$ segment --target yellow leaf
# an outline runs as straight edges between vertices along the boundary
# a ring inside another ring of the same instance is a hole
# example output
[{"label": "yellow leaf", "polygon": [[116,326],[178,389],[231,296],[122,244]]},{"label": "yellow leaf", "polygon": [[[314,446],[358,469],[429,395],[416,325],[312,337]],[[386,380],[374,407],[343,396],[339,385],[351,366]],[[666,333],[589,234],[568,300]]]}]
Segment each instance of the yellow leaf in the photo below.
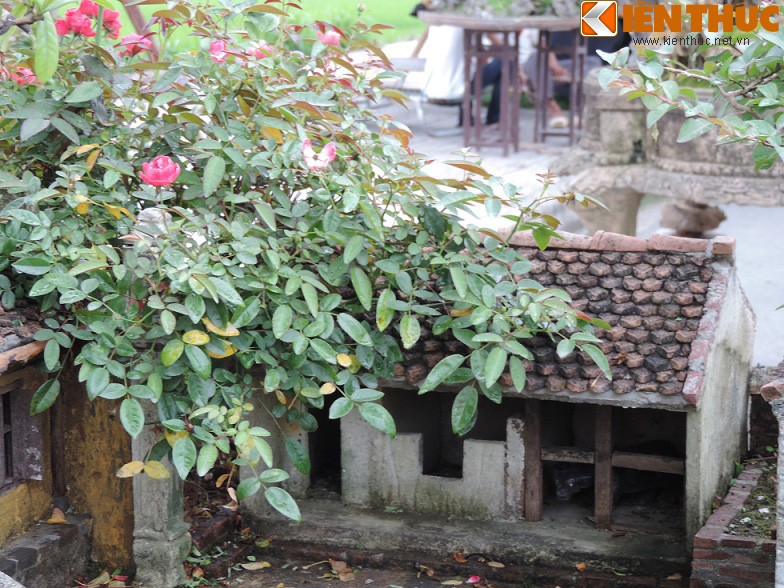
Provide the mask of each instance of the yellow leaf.
[{"label": "yellow leaf", "polygon": [[86,159],[87,171],[91,171],[101,153],[101,149],[97,149],[91,153]]},{"label": "yellow leaf", "polygon": [[228,323],[226,328],[222,329],[212,323],[209,319],[206,318],[201,321],[206,325],[207,330],[218,335],[226,337],[231,337],[238,336],[240,333],[238,329],[230,323]]},{"label": "yellow leaf", "polygon": [[77,148],[76,151],[77,155],[82,155],[87,152],[99,147],[99,144],[89,144],[87,145],[83,145]]},{"label": "yellow leaf", "polygon": [[337,355],[337,360],[339,364],[343,367],[347,367],[351,366],[352,362],[351,356],[342,353]]},{"label": "yellow leaf", "polygon": [[169,445],[173,447],[174,445],[179,439],[188,437],[189,433],[186,431],[171,432],[168,430],[164,430],[164,435]]},{"label": "yellow leaf", "polygon": [[77,205],[76,210],[80,215],[83,215],[87,213],[89,209],[89,202],[82,202]]},{"label": "yellow leaf", "polygon": [[124,478],[132,477],[136,475],[142,471],[144,467],[144,462],[136,460],[131,462],[127,463],[120,468],[116,474],[117,477]]},{"label": "yellow leaf", "polygon": [[208,349],[206,351],[207,355],[212,358],[220,359],[231,356],[235,353],[235,348],[224,341],[218,340],[224,347],[224,351],[221,353],[217,353],[213,352]]},{"label": "yellow leaf", "polygon": [[69,524],[65,517],[63,511],[55,507],[52,512],[51,517],[47,520],[47,524]]},{"label": "yellow leaf", "polygon": [[198,330],[190,330],[183,335],[183,341],[188,344],[199,345],[204,345],[209,342],[210,338],[205,332]]},{"label": "yellow leaf", "polygon": [[460,310],[456,309],[454,309],[450,311],[450,315],[454,317],[459,317],[468,315],[472,313],[473,309],[464,309]]},{"label": "yellow leaf", "polygon": [[319,390],[322,395],[326,395],[331,394],[335,392],[336,388],[335,384],[330,382],[327,382],[322,385]]},{"label": "yellow leaf", "polygon": [[262,134],[266,137],[274,140],[279,144],[283,142],[283,136],[281,131],[277,128],[264,126],[262,129]]},{"label": "yellow leaf", "polygon": [[150,477],[156,479],[165,479],[170,477],[170,473],[166,468],[161,462],[152,460],[144,464],[144,472]]},{"label": "yellow leaf", "polygon": [[271,567],[270,563],[266,561],[260,561],[256,562],[252,562],[240,564],[241,567],[246,570],[258,570],[266,568]]},{"label": "yellow leaf", "polygon": [[279,402],[280,403],[286,405],[288,400],[286,396],[284,392],[283,393],[280,389],[276,389],[275,392],[276,397]]},{"label": "yellow leaf", "polygon": [[351,355],[351,364],[349,370],[352,373],[357,373],[361,367],[361,365],[356,355]]},{"label": "yellow leaf", "polygon": [[104,204],[110,214],[117,220],[121,219],[121,215],[120,208],[119,207],[107,204]]},{"label": "yellow leaf", "polygon": [[229,477],[230,475],[229,473],[225,473],[220,476],[219,477],[216,482],[216,487],[221,487],[226,481]]}]

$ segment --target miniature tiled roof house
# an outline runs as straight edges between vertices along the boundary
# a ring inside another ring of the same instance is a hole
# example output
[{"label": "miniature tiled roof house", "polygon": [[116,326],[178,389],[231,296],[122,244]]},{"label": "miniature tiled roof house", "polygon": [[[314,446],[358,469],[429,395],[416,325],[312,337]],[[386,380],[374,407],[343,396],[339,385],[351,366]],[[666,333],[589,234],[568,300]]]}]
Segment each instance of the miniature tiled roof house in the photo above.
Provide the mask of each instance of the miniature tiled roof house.
[{"label": "miniature tiled roof house", "polygon": [[[415,399],[410,395],[429,368],[447,354],[461,352],[461,343],[432,335],[407,353],[397,381],[388,383],[384,403],[398,422],[399,438],[389,440],[351,414],[342,421],[342,499],[347,503],[366,506],[396,504],[406,509],[458,516],[542,519],[544,461],[594,464],[595,523],[606,526],[612,521],[613,471],[619,468],[683,475],[685,532],[692,537],[710,511],[712,498],[729,479],[745,444],[746,392],[753,342],[754,318],[736,275],[734,264],[734,240],[723,237],[706,240],[654,235],[647,239],[601,232],[591,236],[568,235],[553,241],[545,252],[538,249],[529,233],[515,234],[509,242],[533,262],[531,277],[544,285],[563,288],[582,312],[605,319],[612,328],[599,334],[614,377],[609,382],[584,353],[575,352],[559,360],[553,343],[545,337],[527,342],[536,359],[527,363],[528,378],[523,394],[506,385],[501,406],[482,401],[475,429],[452,449],[444,440],[450,434],[433,430],[435,421],[449,421],[450,400],[442,406],[437,397],[451,397],[447,389]],[[460,480],[432,473],[451,451],[463,462]],[[668,436],[676,451],[663,454],[634,448],[634,441],[657,440]],[[561,416],[565,409],[573,410],[571,418]]]}]

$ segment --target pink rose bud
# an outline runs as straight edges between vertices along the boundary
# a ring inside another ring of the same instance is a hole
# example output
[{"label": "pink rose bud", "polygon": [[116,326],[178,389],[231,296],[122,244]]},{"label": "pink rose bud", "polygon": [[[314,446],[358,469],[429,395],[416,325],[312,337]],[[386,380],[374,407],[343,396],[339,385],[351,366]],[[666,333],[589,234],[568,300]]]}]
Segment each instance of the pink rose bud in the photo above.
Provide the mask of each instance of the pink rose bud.
[{"label": "pink rose bud", "polygon": [[152,42],[149,38],[133,33],[122,38],[121,42],[118,46],[123,48],[118,53],[122,56],[134,56],[145,51],[151,50],[152,46]]},{"label": "pink rose bud", "polygon": [[215,40],[210,43],[209,49],[210,55],[212,60],[218,63],[223,63],[227,54],[227,46],[225,42],[221,40]]},{"label": "pink rose bud", "polygon": [[179,175],[181,170],[180,165],[175,163],[167,156],[159,156],[150,161],[142,164],[142,170],[139,174],[140,179],[146,183],[153,186],[160,187],[171,185],[176,180]]},{"label": "pink rose bud", "polygon": [[91,0],[82,0],[80,4],[78,9],[83,15],[87,16],[96,17],[99,12],[99,7],[97,3]]},{"label": "pink rose bud", "polygon": [[116,39],[119,38],[119,33],[122,26],[120,18],[120,13],[117,11],[107,9],[104,11],[103,22],[103,26],[108,32],[107,37]]},{"label": "pink rose bud", "polygon": [[18,67],[16,72],[11,72],[10,75],[11,79],[20,85],[36,85],[41,83],[39,79],[32,70],[26,67]]},{"label": "pink rose bud", "polygon": [[475,576],[470,576],[467,580],[467,584],[473,584],[477,583],[481,581],[481,579],[479,576],[473,575]]},{"label": "pink rose bud", "polygon": [[328,30],[322,33],[321,32],[317,33],[317,37],[319,41],[326,45],[339,47],[341,42],[341,36],[337,31],[333,30]]},{"label": "pink rose bud", "polygon": [[65,18],[56,21],[55,26],[58,35],[63,36],[72,33],[90,38],[95,36],[96,34],[92,27],[92,22],[90,18],[84,14],[78,9],[68,9],[65,14]]},{"label": "pink rose bud", "polygon": [[273,52],[273,48],[268,44],[263,42],[253,44],[250,48],[247,49],[246,54],[250,57],[257,59],[262,59],[270,56]]},{"label": "pink rose bud", "polygon": [[336,145],[333,141],[324,146],[320,154],[316,155],[310,139],[306,139],[303,143],[303,155],[306,165],[310,170],[317,171],[327,168],[331,162],[336,158]]}]

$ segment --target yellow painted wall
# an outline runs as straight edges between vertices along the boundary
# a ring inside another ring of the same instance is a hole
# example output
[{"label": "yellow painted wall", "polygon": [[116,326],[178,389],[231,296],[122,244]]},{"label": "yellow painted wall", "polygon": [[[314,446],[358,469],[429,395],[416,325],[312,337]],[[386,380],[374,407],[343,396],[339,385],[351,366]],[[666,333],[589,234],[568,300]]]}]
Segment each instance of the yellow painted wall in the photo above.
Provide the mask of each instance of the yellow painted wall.
[{"label": "yellow painted wall", "polygon": [[117,412],[120,401],[110,401],[99,398],[89,402],[84,386],[77,381],[76,370],[72,370],[61,377],[64,406],[64,431],[66,483],[68,488],[68,498],[73,510],[92,516],[92,559],[108,567],[130,571],[133,565],[133,504],[132,479],[121,479],[116,477],[116,471],[124,464],[131,460],[131,441],[121,424]]},{"label": "yellow painted wall", "polygon": [[[21,534],[27,530],[39,520],[48,518],[51,507],[51,455],[50,434],[47,415],[44,415],[45,425],[43,429],[43,481],[30,481],[13,485],[6,489],[0,490],[0,545]],[[30,368],[0,376],[0,388],[10,385],[16,380],[23,379],[27,386],[38,386],[42,381],[40,373]]]}]

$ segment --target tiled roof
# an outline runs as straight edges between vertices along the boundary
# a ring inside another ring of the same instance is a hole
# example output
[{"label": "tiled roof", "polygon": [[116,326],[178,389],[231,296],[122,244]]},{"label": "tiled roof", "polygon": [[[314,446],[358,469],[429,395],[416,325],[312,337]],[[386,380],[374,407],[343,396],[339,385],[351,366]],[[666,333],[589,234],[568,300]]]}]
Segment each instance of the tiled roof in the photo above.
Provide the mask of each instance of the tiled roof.
[{"label": "tiled roof", "polygon": [[[610,330],[596,332],[603,342],[599,345],[612,366],[613,380],[609,382],[585,353],[575,352],[562,359],[557,357],[554,343],[545,335],[524,342],[536,359],[524,362],[527,373],[526,393],[533,394],[543,391],[573,395],[648,393],[669,396],[682,394],[688,404],[696,403],[696,392],[691,389],[702,383],[702,372],[689,376],[694,356],[707,354],[734,250],[734,240],[721,237],[711,240],[654,235],[649,240],[599,231],[595,236],[568,235],[553,241],[547,250],[539,251],[530,234],[519,233],[509,241],[534,263],[530,277],[545,286],[560,287],[571,296],[575,308],[610,323]],[[422,342],[406,356],[401,372],[412,385],[418,382],[431,367],[447,354],[465,352],[466,348],[457,341],[432,338]],[[511,387],[511,378],[505,373],[500,382]]]}]

